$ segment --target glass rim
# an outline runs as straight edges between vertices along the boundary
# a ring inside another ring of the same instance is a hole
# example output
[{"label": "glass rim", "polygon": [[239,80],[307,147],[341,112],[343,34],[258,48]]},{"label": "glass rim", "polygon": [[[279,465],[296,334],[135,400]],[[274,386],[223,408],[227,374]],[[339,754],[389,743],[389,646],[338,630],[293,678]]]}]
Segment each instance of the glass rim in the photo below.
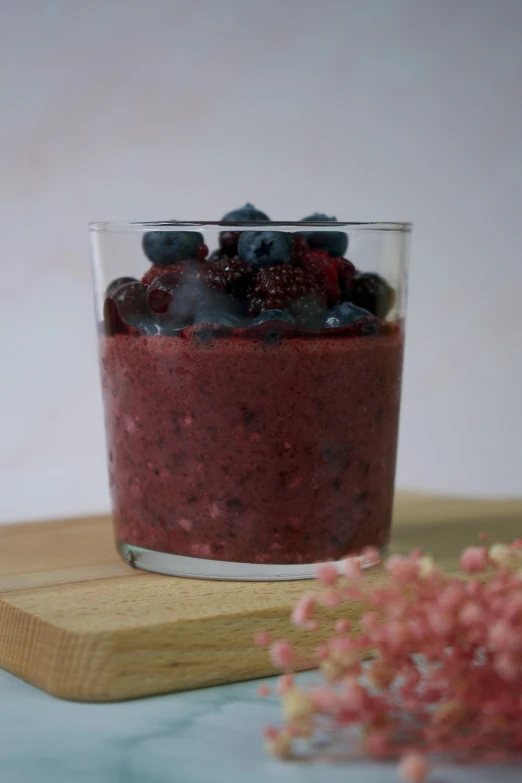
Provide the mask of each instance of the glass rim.
[{"label": "glass rim", "polygon": [[230,231],[261,230],[282,228],[287,229],[291,227],[298,231],[309,229],[332,231],[337,231],[344,228],[353,231],[391,232],[410,233],[412,229],[412,223],[408,222],[379,221],[355,222],[341,221],[337,222],[327,221],[308,221],[304,222],[288,221],[229,222],[221,221],[179,221],[169,220],[167,221],[110,221],[90,222],[87,229],[91,232],[142,232],[159,230],[166,231],[173,231],[181,229],[214,229],[218,228]]}]

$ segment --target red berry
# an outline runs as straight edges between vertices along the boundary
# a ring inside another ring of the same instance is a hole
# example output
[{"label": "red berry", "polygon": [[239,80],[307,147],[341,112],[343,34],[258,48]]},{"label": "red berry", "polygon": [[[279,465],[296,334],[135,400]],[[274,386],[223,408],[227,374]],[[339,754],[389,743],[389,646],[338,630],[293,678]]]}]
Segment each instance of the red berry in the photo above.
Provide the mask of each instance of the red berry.
[{"label": "red berry", "polygon": [[147,296],[147,303],[151,311],[158,314],[167,313],[172,303],[175,291],[179,288],[181,282],[183,270],[171,267],[161,275],[156,278],[153,283],[149,286]]},{"label": "red berry", "polygon": [[147,304],[149,309],[155,316],[155,320],[160,330],[164,333],[174,330],[175,332],[191,323],[197,311],[205,302],[205,292],[208,291],[202,280],[203,274],[201,265],[196,262],[191,263],[182,263],[169,267],[165,267],[166,271],[156,279],[147,289]]},{"label": "red berry", "polygon": [[298,235],[293,235],[293,246],[292,257],[293,263],[297,265],[301,265],[304,254],[309,251],[309,247],[307,242],[305,238]]},{"label": "red berry", "polygon": [[178,264],[174,266],[176,267],[154,264],[143,276],[141,282],[147,286],[152,284],[157,277],[173,270],[174,269],[183,268],[183,264]]},{"label": "red berry", "polygon": [[331,256],[328,252],[317,250],[310,250],[302,255],[302,262],[306,269],[310,270],[320,282],[323,282],[327,293],[329,306],[332,306],[340,302],[341,296],[338,275],[339,259]]},{"label": "red berry", "polygon": [[208,285],[218,290],[239,298],[244,298],[251,283],[253,277],[254,271],[252,266],[244,263],[238,258],[233,258],[223,257],[205,266],[205,280]]},{"label": "red berry", "polygon": [[198,260],[203,261],[207,258],[209,250],[207,245],[203,243],[199,246],[198,255]]},{"label": "red berry", "polygon": [[337,258],[338,264],[338,278],[341,294],[341,298],[344,302],[350,300],[354,285],[356,276],[356,267],[347,259],[339,257]]},{"label": "red berry", "polygon": [[261,269],[250,292],[250,306],[249,311],[252,316],[256,316],[267,310],[278,309],[285,310],[295,317],[299,325],[307,325],[326,310],[327,304],[327,295],[324,282],[320,281],[310,270],[289,265],[278,265]]}]

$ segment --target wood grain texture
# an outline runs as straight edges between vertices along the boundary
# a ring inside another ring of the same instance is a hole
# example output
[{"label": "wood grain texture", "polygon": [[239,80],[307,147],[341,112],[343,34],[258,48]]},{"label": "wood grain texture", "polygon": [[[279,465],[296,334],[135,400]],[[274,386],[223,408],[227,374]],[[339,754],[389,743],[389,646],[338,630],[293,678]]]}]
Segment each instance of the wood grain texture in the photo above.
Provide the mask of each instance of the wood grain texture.
[{"label": "wood grain texture", "polygon": [[[273,673],[265,652],[252,647],[254,631],[264,629],[299,642],[304,658],[308,653],[305,636],[287,623],[294,599],[311,586],[311,582],[226,582],[171,578],[132,570],[115,553],[109,517],[95,517],[0,527],[0,666],[58,697],[87,701],[112,701],[248,679]],[[499,541],[512,539],[522,534],[522,501],[473,501],[408,494],[397,495],[392,550],[405,552],[417,546],[437,556],[448,570],[456,570],[459,551],[483,530]],[[362,607],[355,603],[349,609],[355,623]],[[373,570],[371,580],[383,580],[382,569]]]}]

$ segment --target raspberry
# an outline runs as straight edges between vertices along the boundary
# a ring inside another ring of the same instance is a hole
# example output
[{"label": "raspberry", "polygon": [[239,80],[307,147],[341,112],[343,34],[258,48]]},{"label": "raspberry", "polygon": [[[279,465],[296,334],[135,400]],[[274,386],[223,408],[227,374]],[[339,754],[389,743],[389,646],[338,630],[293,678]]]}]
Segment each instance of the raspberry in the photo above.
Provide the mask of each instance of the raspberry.
[{"label": "raspberry", "polygon": [[141,282],[145,285],[149,286],[161,275],[165,274],[167,272],[173,272],[179,271],[180,275],[184,268],[184,264],[180,263],[173,266],[167,266],[155,264],[146,272],[142,278]]},{"label": "raspberry", "polygon": [[256,316],[267,310],[285,310],[295,317],[298,324],[304,326],[311,323],[326,310],[327,296],[324,283],[319,280],[310,270],[289,265],[280,265],[261,269],[250,291],[250,306],[249,311],[252,316]]},{"label": "raspberry", "polygon": [[328,252],[317,250],[310,250],[302,255],[302,262],[306,269],[310,270],[319,281],[324,283],[325,288],[328,298],[328,302],[331,306],[339,303],[341,296],[341,291],[339,285],[339,278],[338,274],[339,264],[339,259],[331,256]]},{"label": "raspberry", "polygon": [[211,287],[223,292],[242,299],[246,296],[247,290],[252,280],[254,271],[251,265],[243,263],[240,259],[224,257],[210,264],[205,266],[205,282]]},{"label": "raspberry", "polygon": [[338,266],[338,278],[341,294],[341,298],[344,302],[350,300],[354,285],[356,276],[356,268],[348,259],[342,258],[337,258]]}]

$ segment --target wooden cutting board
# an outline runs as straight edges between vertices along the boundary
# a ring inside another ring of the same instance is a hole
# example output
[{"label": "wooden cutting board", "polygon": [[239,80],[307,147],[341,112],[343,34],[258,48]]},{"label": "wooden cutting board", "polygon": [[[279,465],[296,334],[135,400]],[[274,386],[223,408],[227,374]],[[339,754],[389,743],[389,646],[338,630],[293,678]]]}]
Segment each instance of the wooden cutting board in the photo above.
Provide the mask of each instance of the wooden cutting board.
[{"label": "wooden cutting board", "polygon": [[[311,586],[311,582],[220,582],[166,577],[133,570],[119,558],[114,549],[110,519],[105,516],[0,527],[0,666],[57,697],[87,701],[113,701],[259,677],[273,673],[266,652],[253,648],[252,639],[255,631],[268,628],[273,634],[299,641],[306,653],[305,637],[288,624],[289,612],[295,598]],[[436,556],[448,570],[456,570],[459,551],[468,543],[475,543],[482,529],[498,540],[510,540],[522,534],[522,501],[472,501],[406,494],[397,495],[392,549],[400,552],[419,546]],[[354,603],[350,608],[355,621],[361,607]],[[371,579],[383,579],[382,571],[374,568]]]}]

